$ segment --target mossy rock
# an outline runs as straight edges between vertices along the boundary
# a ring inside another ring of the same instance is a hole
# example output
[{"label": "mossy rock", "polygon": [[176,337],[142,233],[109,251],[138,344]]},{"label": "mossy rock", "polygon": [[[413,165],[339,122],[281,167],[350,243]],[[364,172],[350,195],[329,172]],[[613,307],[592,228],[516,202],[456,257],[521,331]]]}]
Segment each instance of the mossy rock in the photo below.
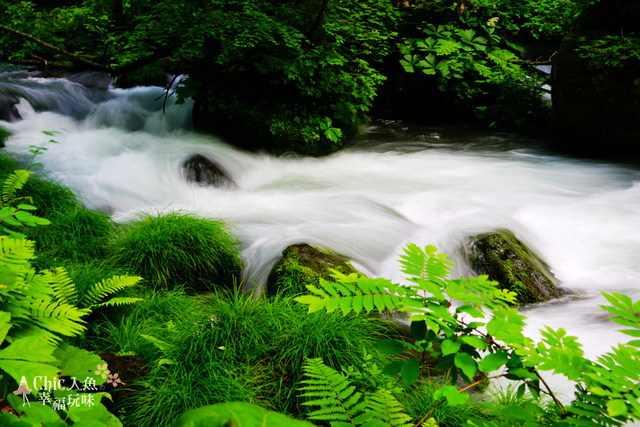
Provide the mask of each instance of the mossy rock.
[{"label": "mossy rock", "polygon": [[334,281],[331,275],[331,270],[336,270],[344,274],[362,274],[350,265],[345,258],[335,255],[325,253],[307,244],[297,244],[289,246],[282,252],[283,256],[273,268],[268,278],[266,294],[269,296],[282,295],[292,296],[308,292],[305,285],[318,285],[320,278],[330,281]]},{"label": "mossy rock", "polygon": [[466,250],[471,266],[477,274],[488,275],[490,280],[497,281],[501,289],[506,289],[516,292],[518,304],[526,304],[542,302],[560,297],[567,293],[557,287],[557,280],[547,265],[538,255],[533,252],[511,232],[507,230],[498,230],[498,231],[473,237]]}]

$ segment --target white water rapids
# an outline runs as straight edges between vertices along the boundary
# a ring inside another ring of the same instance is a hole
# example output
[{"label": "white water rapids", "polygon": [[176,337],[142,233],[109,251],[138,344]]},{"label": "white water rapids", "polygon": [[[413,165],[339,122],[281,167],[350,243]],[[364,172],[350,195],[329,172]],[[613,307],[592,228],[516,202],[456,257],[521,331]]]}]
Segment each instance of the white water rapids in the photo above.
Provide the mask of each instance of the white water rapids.
[{"label": "white water rapids", "polygon": [[[238,150],[213,137],[190,132],[190,104],[176,106],[170,98],[166,114],[162,114],[162,88],[96,91],[89,96],[82,85],[62,79],[1,80],[0,90],[21,99],[14,111],[14,121],[0,123],[12,133],[6,149],[28,162],[31,145],[48,148],[38,159],[47,175],[75,189],[89,207],[109,210],[117,221],[129,220],[141,212],[184,210],[230,222],[241,239],[247,277],[262,282],[281,251],[290,244],[304,242],[331,250],[353,259],[366,273],[400,280],[397,258],[408,241],[423,246],[432,243],[458,263],[454,276],[470,274],[458,250],[469,236],[498,228],[508,228],[544,258],[564,287],[577,296],[527,309],[529,332],[533,337],[542,325],[566,329],[570,335],[576,335],[591,358],[626,339],[598,306],[605,302],[599,291],[626,293],[635,300],[640,299],[640,168],[630,165],[575,159],[545,152],[528,139],[508,134],[465,131],[453,128],[413,128],[404,130],[401,125],[366,127],[351,148],[325,158],[275,157]],[[214,188],[186,182],[181,164],[194,152],[209,158],[225,169],[238,187]],[[78,105],[67,105],[72,94]],[[42,131],[59,132],[49,137]]]}]

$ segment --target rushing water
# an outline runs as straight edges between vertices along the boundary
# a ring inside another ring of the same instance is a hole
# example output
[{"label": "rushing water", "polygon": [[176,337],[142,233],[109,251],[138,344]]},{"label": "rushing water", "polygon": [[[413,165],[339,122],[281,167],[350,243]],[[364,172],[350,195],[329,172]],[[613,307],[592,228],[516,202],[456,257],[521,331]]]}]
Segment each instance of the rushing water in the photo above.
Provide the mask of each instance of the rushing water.
[{"label": "rushing water", "polygon": [[[47,175],[77,190],[90,207],[110,211],[116,220],[125,221],[143,212],[182,210],[230,222],[241,239],[247,277],[261,283],[282,250],[291,243],[306,242],[348,256],[367,273],[401,280],[396,259],[408,241],[421,245],[434,244],[458,263],[455,275],[470,274],[459,249],[469,236],[498,228],[509,228],[548,262],[556,276],[575,296],[528,309],[530,335],[543,325],[566,328],[569,334],[579,336],[588,356],[597,356],[625,338],[597,305],[604,302],[599,291],[623,293],[640,300],[640,170],[636,166],[576,159],[554,154],[537,141],[511,134],[480,132],[450,127],[428,128],[381,122],[366,127],[351,147],[335,155],[319,159],[285,156],[278,158],[239,150],[214,137],[195,134],[190,129],[190,104],[175,105],[171,98],[162,114],[163,89],[151,87],[107,91],[102,84],[92,88],[64,79],[44,79],[8,73],[0,75],[0,100],[5,99],[5,120],[0,123],[13,134],[6,148],[27,163],[30,159],[29,148],[34,145],[48,148],[38,159]],[[216,161],[238,186],[215,188],[186,182],[182,163],[195,152]],[[59,132],[50,137],[42,131]]]}]

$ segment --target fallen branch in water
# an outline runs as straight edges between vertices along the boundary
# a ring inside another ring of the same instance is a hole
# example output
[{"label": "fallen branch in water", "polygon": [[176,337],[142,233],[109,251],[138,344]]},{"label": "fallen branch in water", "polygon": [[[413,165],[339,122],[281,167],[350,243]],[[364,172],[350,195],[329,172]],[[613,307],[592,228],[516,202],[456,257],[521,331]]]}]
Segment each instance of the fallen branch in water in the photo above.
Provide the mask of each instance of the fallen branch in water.
[{"label": "fallen branch in water", "polygon": [[[157,51],[146,57],[117,67],[113,67],[95,62],[57,47],[38,38],[29,34],[14,29],[0,24],[0,30],[10,33],[22,38],[33,42],[39,45],[55,52],[67,58],[73,62],[80,64],[92,70],[106,72],[113,76],[127,73],[142,67],[166,56],[170,53],[166,51]],[[48,65],[47,61],[34,55],[31,56],[39,59],[44,62],[46,67]]]}]

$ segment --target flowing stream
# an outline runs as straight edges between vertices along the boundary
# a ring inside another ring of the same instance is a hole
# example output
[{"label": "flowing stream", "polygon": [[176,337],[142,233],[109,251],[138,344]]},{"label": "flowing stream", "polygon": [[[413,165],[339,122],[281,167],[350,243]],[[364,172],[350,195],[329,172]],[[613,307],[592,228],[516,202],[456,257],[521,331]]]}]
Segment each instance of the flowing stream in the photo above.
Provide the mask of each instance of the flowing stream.
[{"label": "flowing stream", "polygon": [[[569,334],[578,336],[588,356],[594,357],[626,339],[597,305],[605,302],[599,291],[626,293],[635,300],[640,299],[640,169],[636,165],[577,159],[555,154],[542,142],[519,135],[444,127],[409,126],[401,122],[378,122],[365,128],[348,149],[324,158],[278,157],[241,151],[216,138],[191,132],[190,104],[176,105],[170,97],[163,115],[164,90],[154,87],[114,90],[94,75],[76,76],[72,79],[42,79],[25,72],[0,73],[1,125],[13,133],[5,148],[28,164],[31,145],[48,148],[38,159],[47,175],[75,189],[90,207],[109,211],[118,222],[132,219],[142,212],[182,210],[230,222],[241,240],[247,278],[263,284],[270,268],[287,245],[304,242],[346,255],[367,274],[401,280],[397,260],[407,242],[435,245],[457,263],[453,276],[471,274],[459,250],[470,235],[507,227],[545,259],[562,284],[576,295],[527,309],[529,335],[534,336],[542,325],[566,329]],[[237,186],[215,188],[187,182],[182,165],[195,152],[213,160],[226,171]],[[562,393],[569,398],[572,390],[555,381]]]}]

